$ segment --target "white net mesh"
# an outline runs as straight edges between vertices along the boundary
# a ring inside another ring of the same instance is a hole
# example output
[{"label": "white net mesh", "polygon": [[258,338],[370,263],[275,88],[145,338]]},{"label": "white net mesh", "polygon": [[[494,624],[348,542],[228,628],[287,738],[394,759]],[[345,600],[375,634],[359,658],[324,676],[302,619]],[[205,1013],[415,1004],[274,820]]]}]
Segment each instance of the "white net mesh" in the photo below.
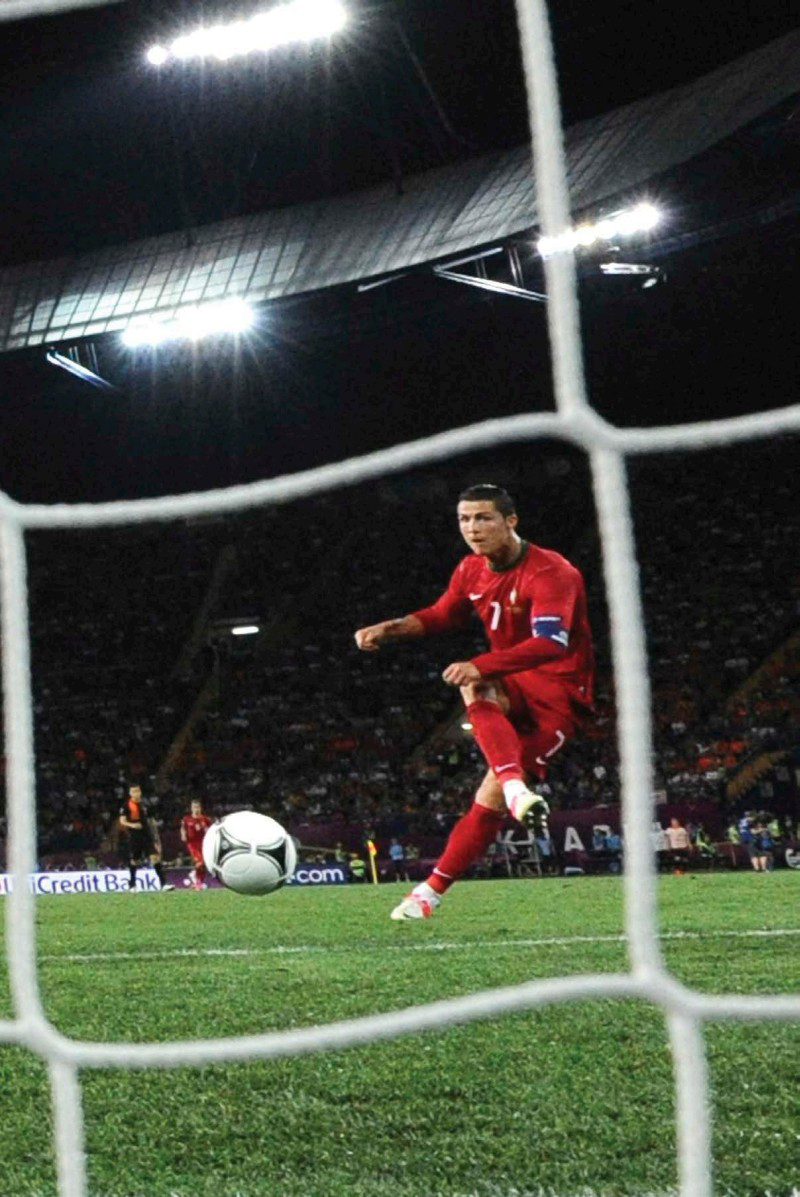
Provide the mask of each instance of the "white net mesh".
[{"label": "white net mesh", "polygon": [[[659,948],[651,827],[650,707],[643,624],[626,475],[628,454],[697,449],[800,429],[800,406],[748,417],[679,427],[619,430],[603,421],[588,405],[584,383],[574,269],[571,257],[561,254],[546,263],[557,413],[495,420],[307,472],[218,492],[96,505],[25,506],[0,496],[3,662],[8,783],[9,866],[16,882],[6,904],[8,957],[14,1019],[0,1022],[0,1042],[26,1047],[47,1061],[53,1098],[60,1197],[86,1197],[80,1068],[162,1068],[289,1056],[351,1046],[557,1003],[602,997],[643,999],[662,1009],[667,1019],[674,1064],[680,1185],[683,1197],[709,1197],[711,1191],[710,1114],[703,1024],[710,1020],[800,1020],[800,996],[711,996],[687,989],[667,972]],[[625,919],[630,968],[628,973],[574,976],[527,983],[400,1011],[293,1031],[214,1040],[129,1045],[80,1042],[61,1035],[44,1014],[37,975],[34,897],[24,880],[35,868],[34,766],[25,537],[26,529],[93,527],[231,511],[309,496],[462,453],[545,436],[563,438],[583,447],[589,455],[602,540],[619,714],[623,820],[626,840]],[[542,233],[553,235],[570,226],[554,61],[544,0],[517,0],[530,107]],[[4,0],[0,17],[18,17],[80,5],[45,0]]]}]

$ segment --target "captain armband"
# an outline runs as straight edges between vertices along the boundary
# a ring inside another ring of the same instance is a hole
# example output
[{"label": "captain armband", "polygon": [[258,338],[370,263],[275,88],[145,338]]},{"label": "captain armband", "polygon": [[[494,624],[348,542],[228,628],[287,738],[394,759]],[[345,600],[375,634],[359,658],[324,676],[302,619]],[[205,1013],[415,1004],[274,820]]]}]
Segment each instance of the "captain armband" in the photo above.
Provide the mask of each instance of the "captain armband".
[{"label": "captain armband", "polygon": [[561,616],[551,615],[533,616],[531,623],[532,635],[534,639],[544,638],[554,641],[566,649],[569,644],[569,631],[565,626]]}]

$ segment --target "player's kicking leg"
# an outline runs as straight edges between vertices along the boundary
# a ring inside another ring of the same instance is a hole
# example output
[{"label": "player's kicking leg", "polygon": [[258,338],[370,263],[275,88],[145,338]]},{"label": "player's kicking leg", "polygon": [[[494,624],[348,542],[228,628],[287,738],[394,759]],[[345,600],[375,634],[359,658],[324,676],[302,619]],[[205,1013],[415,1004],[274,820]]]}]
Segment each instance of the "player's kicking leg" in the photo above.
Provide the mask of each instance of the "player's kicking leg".
[{"label": "player's kicking leg", "polygon": [[503,788],[504,797],[510,814],[519,822],[528,825],[537,835],[546,834],[548,827],[549,805],[543,796],[530,789],[524,780],[514,780],[506,783]]},{"label": "player's kicking leg", "polygon": [[426,881],[419,884],[393,910],[390,917],[396,921],[416,920],[430,918],[452,884],[466,873],[470,866],[483,857],[490,845],[494,842],[506,819],[507,811],[502,786],[490,770],[480,786],[470,809],[454,826],[448,838],[444,851]]},{"label": "player's kicking leg", "polygon": [[[476,739],[490,768],[469,811],[453,828],[443,854],[428,879],[416,887],[392,912],[390,917],[396,921],[417,920],[431,917],[449,887],[482,857],[501,829],[507,813],[530,827],[536,835],[546,834],[549,806],[543,797],[528,787],[523,759],[523,743],[507,715],[511,703],[502,687],[491,683],[480,683],[463,687],[461,692]],[[535,767],[541,777],[546,772],[546,760],[539,761],[537,756]]]},{"label": "player's kicking leg", "polygon": [[[501,787],[506,808],[515,819],[532,827],[538,833],[545,831],[549,807],[545,799],[527,785],[527,771],[522,740],[509,715],[511,703],[507,691],[497,683],[485,682],[462,687],[461,693],[476,740],[487,763]],[[536,774],[543,775],[547,766],[536,763]]]}]

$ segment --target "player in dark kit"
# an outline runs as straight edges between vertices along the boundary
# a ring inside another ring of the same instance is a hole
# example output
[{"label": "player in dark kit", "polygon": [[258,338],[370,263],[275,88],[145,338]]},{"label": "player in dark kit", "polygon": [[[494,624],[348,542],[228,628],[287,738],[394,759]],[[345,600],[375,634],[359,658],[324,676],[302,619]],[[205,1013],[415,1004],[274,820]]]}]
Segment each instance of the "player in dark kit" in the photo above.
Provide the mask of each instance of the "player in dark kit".
[{"label": "player in dark kit", "polygon": [[180,829],[181,839],[185,844],[193,862],[193,888],[197,890],[205,888],[206,880],[206,871],[202,854],[202,844],[206,831],[212,824],[213,820],[203,813],[201,801],[195,799],[191,801],[190,812],[182,818]]},{"label": "player in dark kit", "polygon": [[500,487],[487,484],[465,489],[458,500],[458,528],[473,553],[459,563],[444,594],[431,606],[397,619],[390,619],[356,631],[356,643],[362,651],[374,651],[386,644],[465,627],[474,612],[482,620],[491,650],[468,661],[451,663],[443,672],[443,681],[460,689],[476,740],[489,767],[470,810],[455,826],[431,875],[392,911],[393,920],[429,918],[449,886],[486,852],[509,813],[520,822],[529,819],[540,834],[545,829],[549,809],[544,798],[528,787],[528,778],[544,780],[549,762],[593,712],[594,659],[584,583],[580,572],[559,554],[521,540],[516,531],[518,519],[512,498]]},{"label": "player in dark kit", "polygon": [[149,863],[158,876],[162,891],[173,890],[174,886],[166,884],[161,859],[161,850],[160,839],[155,822],[150,815],[140,786],[133,784],[128,787],[128,796],[119,813],[119,854],[129,870],[129,890],[136,893],[136,880],[137,868]]}]

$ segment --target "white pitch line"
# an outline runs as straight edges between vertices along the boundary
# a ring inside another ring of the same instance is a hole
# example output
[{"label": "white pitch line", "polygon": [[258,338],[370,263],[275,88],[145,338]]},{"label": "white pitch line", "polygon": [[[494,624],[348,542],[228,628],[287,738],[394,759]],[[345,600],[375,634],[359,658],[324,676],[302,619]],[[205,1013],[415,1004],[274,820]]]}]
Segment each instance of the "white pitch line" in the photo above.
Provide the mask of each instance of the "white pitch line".
[{"label": "white pitch line", "polygon": [[[556,1189],[509,1189],[496,1185],[491,1185],[487,1188],[482,1188],[479,1194],[477,1190],[466,1193],[457,1194],[456,1197],[604,1197],[603,1192],[587,1187],[572,1191],[568,1194],[560,1194]],[[680,1197],[677,1188],[655,1192],[651,1191],[640,1193],[637,1197]],[[787,1197],[800,1197],[800,1190],[795,1189]],[[180,1194],[174,1194],[173,1197],[180,1197]]]},{"label": "white pitch line", "polygon": [[[40,962],[111,963],[142,960],[229,957],[255,957],[265,955],[298,955],[346,952],[350,954],[360,949],[353,945],[332,946],[316,945],[285,946],[274,945],[260,948],[192,948],[137,952],[45,954],[39,957]],[[569,947],[575,945],[614,943],[624,945],[627,937],[621,934],[613,935],[559,937],[469,941],[370,945],[360,950],[373,954],[377,951],[439,952],[480,949]],[[800,936],[800,928],[777,928],[770,929],[664,932],[659,938],[665,941],[683,940],[752,939]]]},{"label": "white pitch line", "polygon": [[[586,1187],[568,1194],[561,1195],[554,1189],[509,1189],[495,1185],[491,1185],[488,1189],[482,1188],[479,1194],[475,1189],[469,1193],[456,1194],[456,1197],[603,1197],[603,1192]],[[671,1189],[662,1191],[641,1193],[638,1197],[680,1197],[677,1189]],[[787,1197],[800,1197],[800,1190],[795,1189]],[[181,1197],[178,1193],[172,1197]]]}]

